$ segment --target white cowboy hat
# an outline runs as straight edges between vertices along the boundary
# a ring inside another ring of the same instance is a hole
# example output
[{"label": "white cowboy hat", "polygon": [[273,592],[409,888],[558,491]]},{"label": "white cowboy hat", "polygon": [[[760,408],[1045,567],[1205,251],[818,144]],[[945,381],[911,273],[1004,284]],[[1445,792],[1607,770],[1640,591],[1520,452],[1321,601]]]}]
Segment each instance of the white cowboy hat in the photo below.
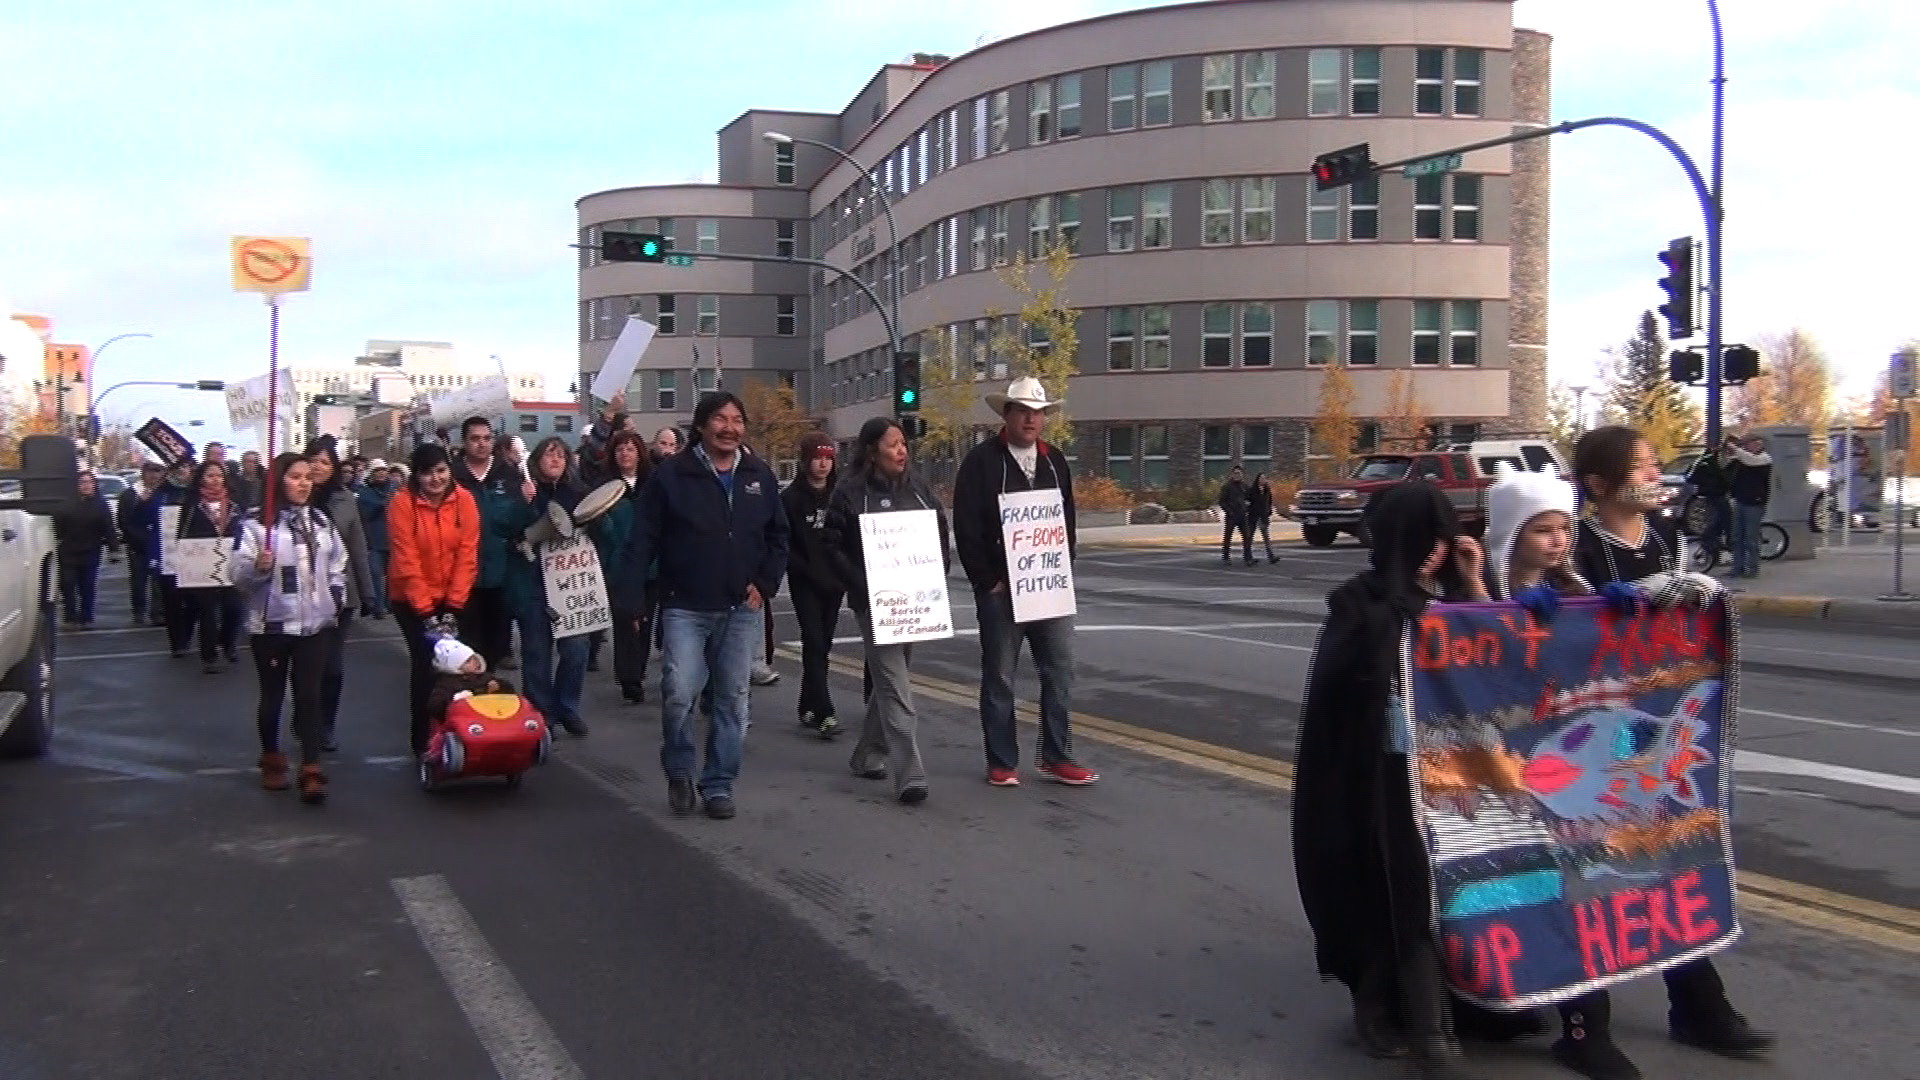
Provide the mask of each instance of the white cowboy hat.
[{"label": "white cowboy hat", "polygon": [[1010,383],[1005,393],[992,392],[985,396],[985,403],[997,414],[1004,414],[1008,405],[1017,404],[1039,411],[1046,412],[1063,407],[1064,400],[1049,401],[1045,387],[1039,380],[1030,376],[1017,379]]}]

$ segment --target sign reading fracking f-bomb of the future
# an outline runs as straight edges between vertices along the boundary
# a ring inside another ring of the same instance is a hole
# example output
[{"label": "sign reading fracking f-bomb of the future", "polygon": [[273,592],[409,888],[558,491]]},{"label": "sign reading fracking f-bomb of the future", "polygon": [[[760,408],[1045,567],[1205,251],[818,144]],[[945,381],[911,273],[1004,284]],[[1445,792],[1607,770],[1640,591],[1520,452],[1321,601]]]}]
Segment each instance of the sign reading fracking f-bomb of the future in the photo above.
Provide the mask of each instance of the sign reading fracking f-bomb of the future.
[{"label": "sign reading fracking f-bomb of the future", "polygon": [[1010,592],[1016,624],[1074,615],[1077,609],[1063,494],[1058,488],[1000,494],[999,501]]}]

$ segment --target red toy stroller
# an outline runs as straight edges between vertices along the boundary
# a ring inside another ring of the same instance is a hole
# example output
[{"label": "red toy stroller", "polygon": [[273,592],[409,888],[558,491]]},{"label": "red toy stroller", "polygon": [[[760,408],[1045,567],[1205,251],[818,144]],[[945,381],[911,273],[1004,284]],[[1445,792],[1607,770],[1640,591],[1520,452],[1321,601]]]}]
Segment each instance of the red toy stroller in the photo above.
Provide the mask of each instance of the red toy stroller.
[{"label": "red toy stroller", "polygon": [[465,696],[450,702],[444,717],[433,731],[427,751],[418,765],[421,788],[432,793],[451,781],[486,776],[503,777],[509,789],[518,789],[527,770],[548,760],[554,738],[542,714],[519,694],[500,693]]}]

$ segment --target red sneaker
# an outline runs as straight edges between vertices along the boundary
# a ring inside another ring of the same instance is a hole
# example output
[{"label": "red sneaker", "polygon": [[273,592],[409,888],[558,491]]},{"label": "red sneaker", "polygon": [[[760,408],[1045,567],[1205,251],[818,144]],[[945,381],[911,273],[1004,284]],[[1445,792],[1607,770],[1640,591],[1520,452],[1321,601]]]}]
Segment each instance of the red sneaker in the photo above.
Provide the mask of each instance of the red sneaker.
[{"label": "red sneaker", "polygon": [[1073,786],[1089,786],[1100,778],[1093,772],[1071,762],[1055,764],[1044,764],[1040,766],[1041,772],[1058,783]]},{"label": "red sneaker", "polygon": [[991,768],[988,773],[987,780],[990,785],[998,787],[1007,787],[1018,786],[1020,782],[1018,771],[1011,769]]}]

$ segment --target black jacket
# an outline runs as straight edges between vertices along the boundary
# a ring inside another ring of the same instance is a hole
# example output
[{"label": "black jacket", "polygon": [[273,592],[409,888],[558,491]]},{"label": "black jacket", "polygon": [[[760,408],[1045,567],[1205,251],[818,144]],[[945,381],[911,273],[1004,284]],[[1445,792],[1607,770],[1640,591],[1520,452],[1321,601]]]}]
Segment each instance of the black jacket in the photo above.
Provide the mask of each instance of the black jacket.
[{"label": "black jacket", "polygon": [[1071,473],[1063,453],[1043,441],[1039,443],[1034,479],[1030,482],[1021,468],[1014,460],[1000,434],[969,450],[957,473],[953,498],[953,532],[959,558],[974,589],[986,591],[1008,579],[999,498],[1004,493],[1056,488],[1062,492],[1070,558],[1077,554],[1076,514]]},{"label": "black jacket", "polygon": [[117,553],[119,545],[119,536],[113,513],[104,497],[96,493],[89,497],[79,497],[65,509],[53,515],[60,557],[64,560],[75,561],[98,553],[102,547]]},{"label": "black jacket", "polygon": [[1218,505],[1223,511],[1228,520],[1245,520],[1248,514],[1249,504],[1248,486],[1244,480],[1236,480],[1230,479],[1223,484],[1218,499]]},{"label": "black jacket", "polygon": [[831,499],[841,475],[837,469],[828,475],[824,488],[816,492],[809,484],[803,472],[781,493],[790,533],[790,542],[787,574],[790,587],[806,586],[820,593],[837,594],[846,590],[827,540],[827,520]]},{"label": "black jacket", "polygon": [[1729,492],[1738,505],[1765,507],[1769,502],[1773,467],[1771,463],[1762,465],[1750,465],[1736,460],[1729,469],[1730,475]]},{"label": "black jacket", "polygon": [[144,548],[149,498],[138,485],[129,485],[116,499],[115,522],[121,539],[131,552],[139,552]]},{"label": "black jacket", "polygon": [[846,583],[849,605],[866,620],[868,591],[859,518],[865,514],[925,510],[936,512],[944,572],[951,572],[949,524],[935,493],[912,468],[897,482],[888,482],[876,472],[850,471],[834,488],[827,515],[827,548],[840,580]]},{"label": "black jacket", "polygon": [[[787,518],[773,471],[760,457],[741,452],[736,455],[729,494],[701,452],[691,449],[662,460],[641,494],[623,558],[627,571],[620,575],[629,594],[644,586],[649,565],[658,557],[657,589],[662,607],[701,611],[724,611],[744,602],[748,585],[755,585],[764,603],[772,601],[786,572],[789,544]],[[630,595],[617,605],[621,611],[645,610],[642,596]]]},{"label": "black jacket", "polygon": [[1273,507],[1273,493],[1270,485],[1263,483],[1259,485],[1247,485],[1247,510],[1250,520],[1256,523],[1267,520],[1271,515]]}]

